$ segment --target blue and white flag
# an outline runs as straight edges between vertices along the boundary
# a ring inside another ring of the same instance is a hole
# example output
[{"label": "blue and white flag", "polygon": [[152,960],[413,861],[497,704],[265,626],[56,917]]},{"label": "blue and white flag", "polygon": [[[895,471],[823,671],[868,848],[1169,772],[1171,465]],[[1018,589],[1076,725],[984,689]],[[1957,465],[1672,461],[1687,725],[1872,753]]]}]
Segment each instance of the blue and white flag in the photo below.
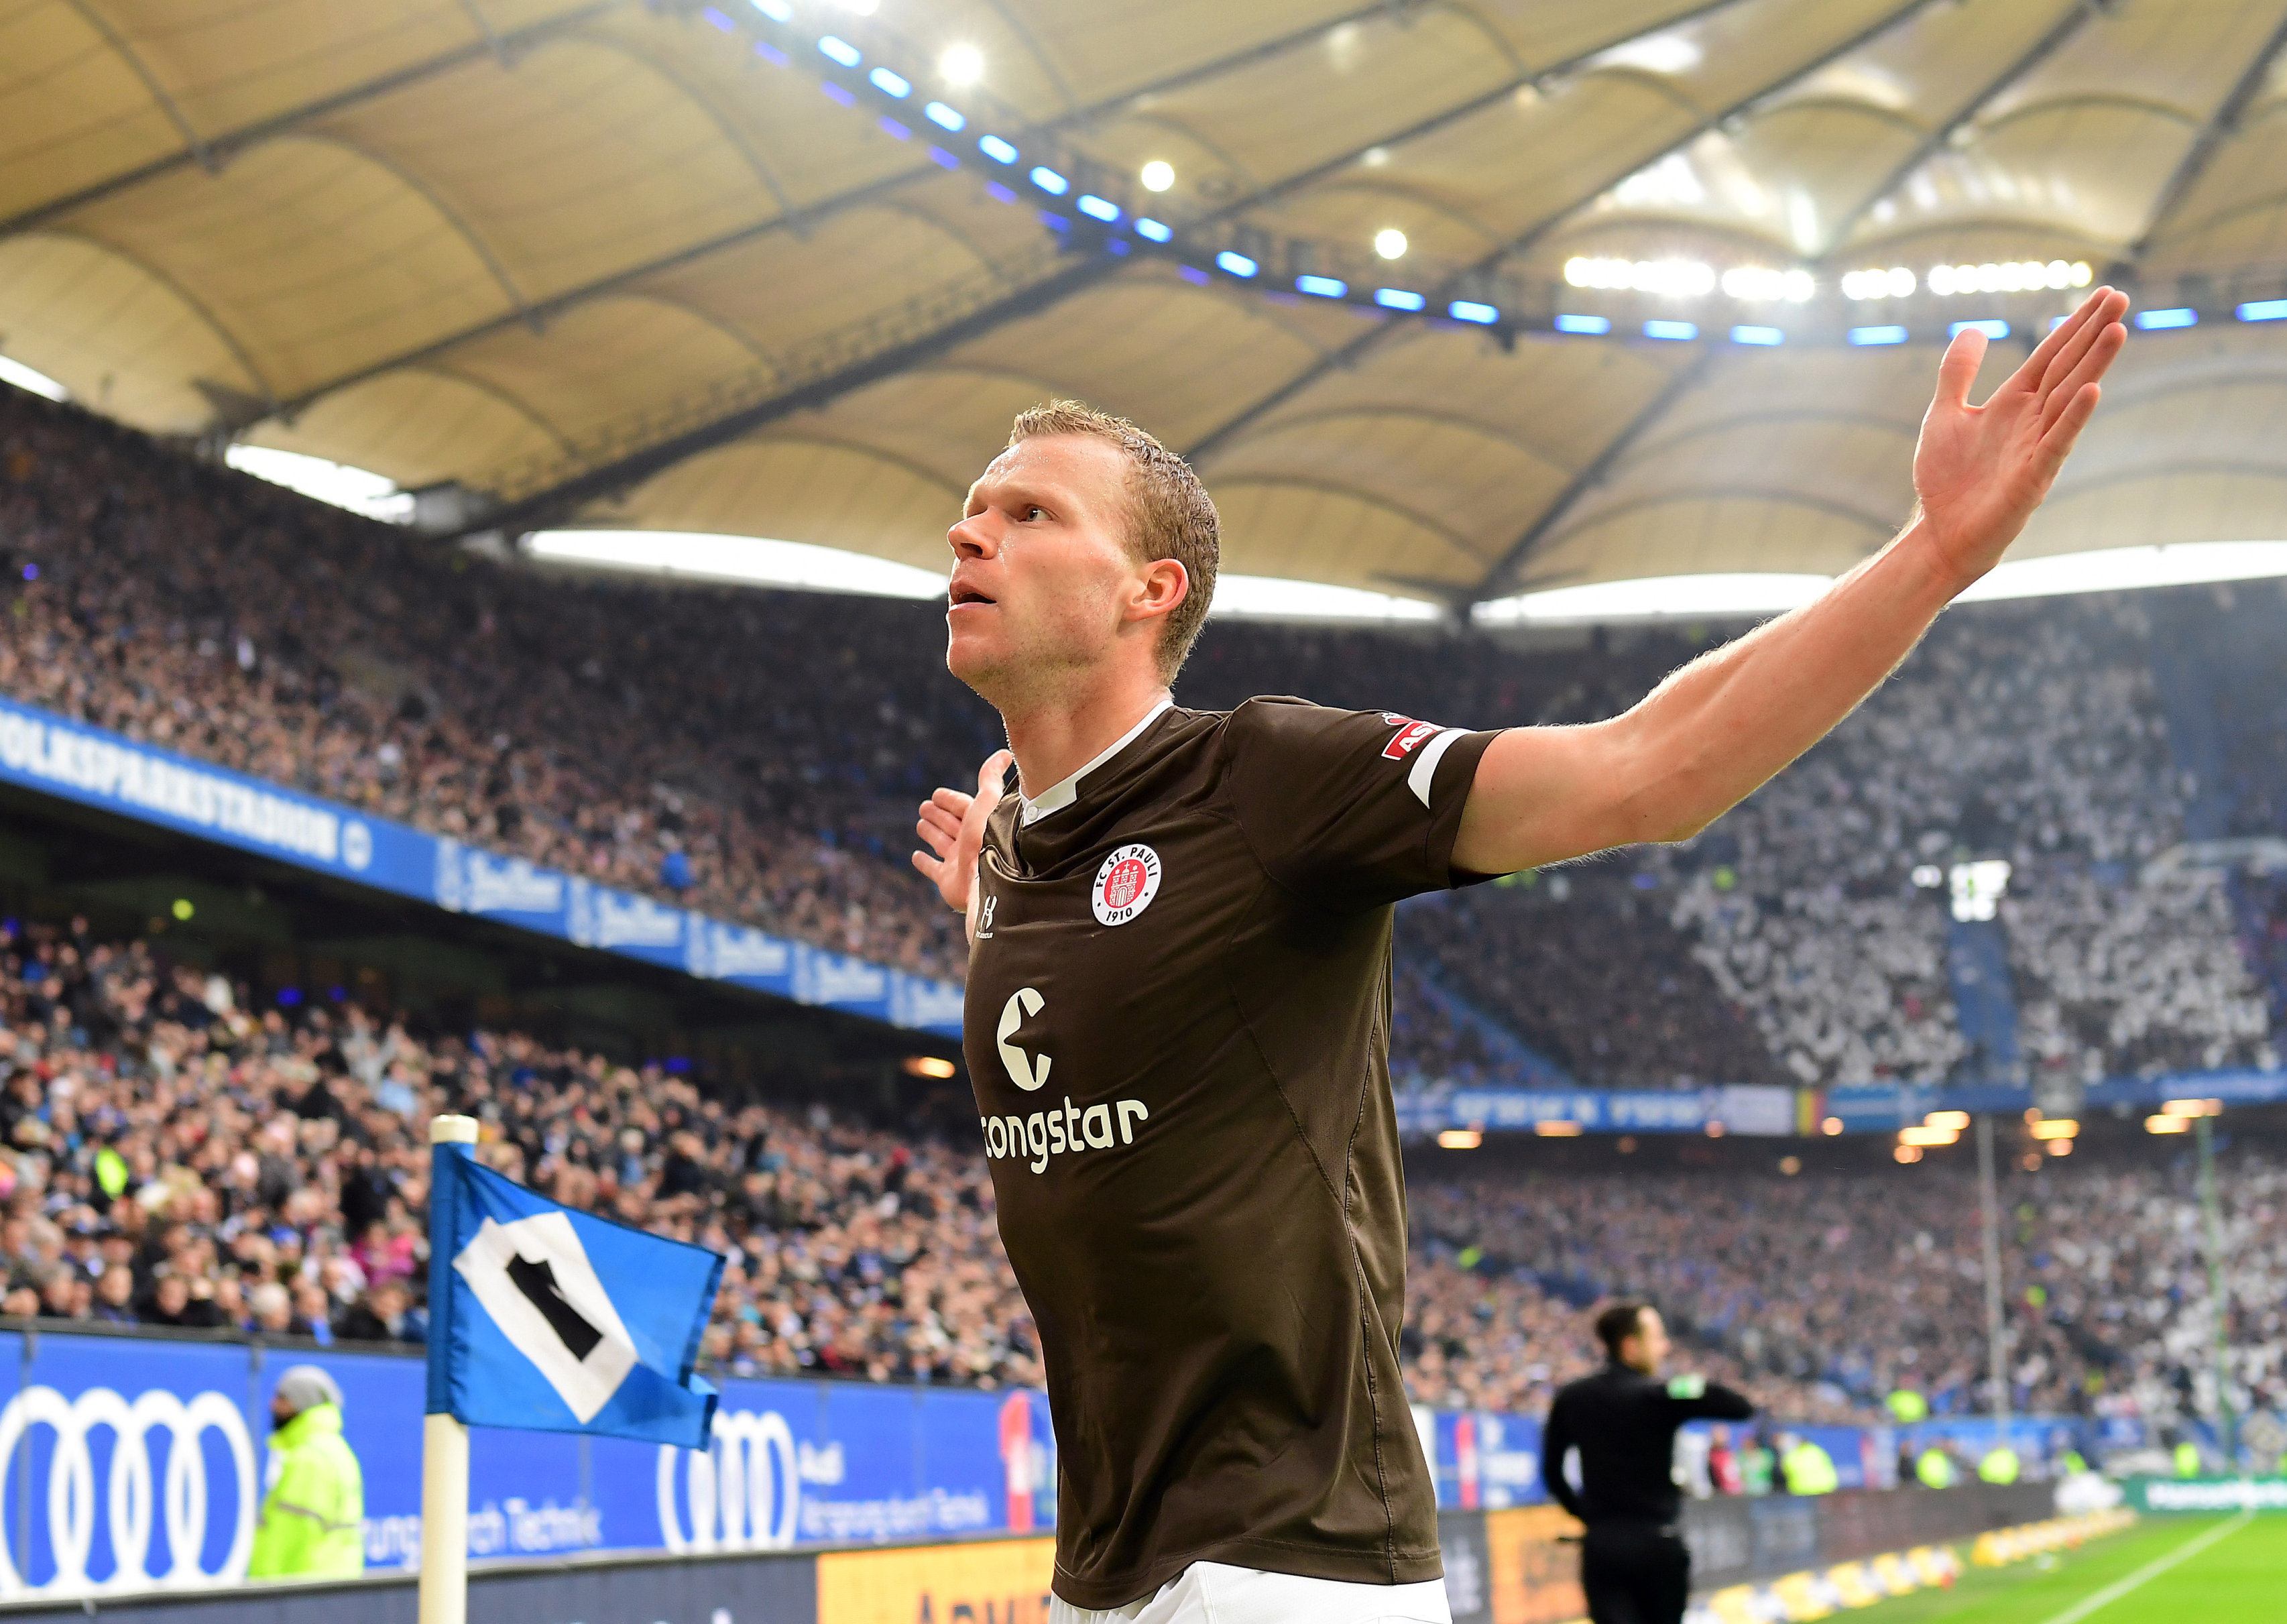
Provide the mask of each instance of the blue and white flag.
[{"label": "blue and white flag", "polygon": [[465,1145],[432,1145],[427,1409],[473,1425],[602,1434],[697,1449],[708,1447],[717,1394],[692,1368],[725,1262],[720,1255],[563,1207],[477,1163]]}]

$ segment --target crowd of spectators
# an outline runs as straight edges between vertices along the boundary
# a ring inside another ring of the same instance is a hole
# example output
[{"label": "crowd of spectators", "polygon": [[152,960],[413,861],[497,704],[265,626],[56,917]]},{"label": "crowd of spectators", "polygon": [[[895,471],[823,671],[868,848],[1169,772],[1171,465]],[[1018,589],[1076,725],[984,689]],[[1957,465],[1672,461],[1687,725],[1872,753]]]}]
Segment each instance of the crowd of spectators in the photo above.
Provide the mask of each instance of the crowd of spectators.
[{"label": "crowd of spectators", "polygon": [[1954,865],[1997,859],[2010,865],[1998,916],[2007,935],[2024,1050],[2032,1069],[2076,1078],[2275,1062],[2266,1012],[2234,939],[2228,906],[2208,876],[2147,879],[2145,865],[2182,841],[2186,791],[2154,693],[2149,616],[2133,597],[1982,606],[1949,614],[1895,677],[1826,741],[1689,846],[1649,851],[1644,864],[1676,884],[1675,922],[1697,934],[1700,955],[1725,994],[1750,1007],[1771,1050],[1805,1083],[1990,1075],[1960,1029],[1947,975]]},{"label": "crowd of spectators", "polygon": [[[1426,962],[1578,1080],[1599,1085],[1636,1088],[1788,1081],[1742,1005],[1725,996],[1684,934],[1662,913],[1638,899],[1626,876],[1587,873],[1580,879],[1563,874],[1425,898],[1400,910],[1398,940],[1402,958]],[[1449,1081],[1484,1081],[1439,1051],[1408,1046],[1409,1073]]]},{"label": "crowd of spectators", "polygon": [[16,590],[0,623],[0,691],[91,723],[558,868],[930,974],[960,975],[959,922],[925,902],[906,863],[915,804],[936,783],[961,780],[1000,741],[990,712],[944,673],[937,616],[923,605],[852,603],[822,638],[812,597],[694,589],[667,590],[503,567],[173,452],[69,408],[0,387],[0,558]]},{"label": "crowd of spectators", "polygon": [[[453,1109],[479,1117],[485,1161],[567,1204],[715,1248],[730,1260],[701,1358],[724,1373],[997,1385],[1041,1379],[1030,1319],[999,1242],[986,1163],[959,1135],[891,1134],[824,1111],[728,1102],[688,1078],[492,1032],[423,1036],[351,1003],[260,1008],[245,987],[137,942],[104,943],[78,922],[0,940],[0,1311],[59,1321],[223,1329],[340,1342],[422,1339],[427,1115]],[[1587,1305],[1611,1293],[1646,1294],[1674,1320],[1694,1362],[1792,1420],[1864,1420],[1893,1387],[1919,1386],[1940,1413],[1983,1406],[1982,1280],[1968,1174],[1932,1165],[1886,1174],[1876,1200],[1864,1176],[1500,1174],[1418,1179],[1404,1362],[1419,1401],[1531,1413],[1596,1357],[1583,1330]],[[2160,1424],[2213,1407],[2202,1232],[2185,1168],[2048,1163],[2005,1186],[2015,1401],[2025,1409],[2130,1414]],[[2243,1411],[2287,1396],[2287,1164],[2235,1152],[2223,1184],[2236,1400]]]},{"label": "crowd of spectators", "polygon": [[976,1148],[890,1137],[823,1113],[727,1103],[655,1066],[637,1070],[508,1033],[419,1038],[351,1004],[256,1009],[245,988],[154,954],[146,943],[99,943],[78,926],[0,942],[0,1256],[6,1313],[379,1342],[422,1337],[428,1116],[447,1110],[479,1117],[486,1162],[567,1204],[710,1247],[730,1259],[703,1356],[732,1372],[996,1384],[1041,1379],[1028,1318],[999,1243],[989,1176]]},{"label": "crowd of spectators", "polygon": [[[1897,1389],[1916,1390],[1935,1414],[1984,1413],[1990,1405],[1978,1196],[1970,1168],[1925,1165],[1882,1175],[1769,1176],[1543,1174],[1415,1183],[1410,1193],[1418,1241],[1413,1326],[1428,1346],[1452,1326],[1480,1327],[1444,1340],[1444,1360],[1416,1359],[1417,1391],[1500,1408],[1534,1409],[1580,1366],[1555,1355],[1572,1311],[1550,1305],[1599,1291],[1640,1294],[1657,1303],[1706,1367],[1801,1419],[1864,1417]],[[2120,1162],[2044,1160],[2037,1172],[2015,1171],[2001,1184],[2003,1285],[2012,1401],[2017,1412],[2128,1417],[2161,1435],[2187,1417],[2217,1415],[2207,1245],[2190,1156]],[[2219,1180],[2233,1410],[2241,1416],[2287,1402],[2287,1162],[2264,1151],[2228,1152]]]},{"label": "crowd of spectators", "polygon": [[[992,713],[944,672],[932,605],[813,597],[550,574],[446,548],[191,458],[62,406],[0,389],[0,551],[12,594],[0,624],[0,690],[85,720],[544,864],[919,971],[958,978],[966,960],[959,926],[907,868],[914,803],[933,784],[963,782],[999,739]],[[1951,614],[1889,684],[1821,747],[1692,843],[1625,852],[1584,872],[1461,895],[1409,911],[1400,939],[1423,972],[1582,1081],[1619,1084],[1959,1079],[1988,1066],[1960,1029],[1948,977],[1945,871],[1961,858],[2005,858],[2014,868],[2002,908],[2028,1064],[2067,1078],[2275,1062],[2256,930],[2235,929],[2230,897],[2197,875],[2148,883],[2149,860],[2183,840],[2189,781],[2156,697],[2149,600],[2125,597],[1971,607]],[[1531,650],[1428,631],[1314,630],[1215,622],[1177,685],[1182,701],[1208,709],[1278,691],[1479,727],[1591,720],[1623,710],[1705,641],[1666,633]],[[1501,1074],[1479,1028],[1425,1009],[1401,1021],[1400,1073],[1428,1079]],[[2259,817],[2275,773],[2235,769],[2236,819]],[[2277,709],[2243,697],[2239,732],[2258,739]],[[2209,612],[2180,593],[2165,603],[2179,618]]]}]

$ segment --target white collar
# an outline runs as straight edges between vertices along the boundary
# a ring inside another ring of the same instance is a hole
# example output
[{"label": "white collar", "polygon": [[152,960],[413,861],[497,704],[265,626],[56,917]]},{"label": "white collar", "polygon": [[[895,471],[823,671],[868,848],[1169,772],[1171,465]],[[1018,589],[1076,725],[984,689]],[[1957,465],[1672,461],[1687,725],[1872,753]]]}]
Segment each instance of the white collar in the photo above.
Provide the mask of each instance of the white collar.
[{"label": "white collar", "polygon": [[1037,797],[1020,797],[1020,827],[1029,827],[1033,822],[1072,804],[1076,798],[1081,779],[1113,757],[1140,736],[1162,713],[1172,707],[1172,698],[1163,697],[1128,731],[1094,758]]}]

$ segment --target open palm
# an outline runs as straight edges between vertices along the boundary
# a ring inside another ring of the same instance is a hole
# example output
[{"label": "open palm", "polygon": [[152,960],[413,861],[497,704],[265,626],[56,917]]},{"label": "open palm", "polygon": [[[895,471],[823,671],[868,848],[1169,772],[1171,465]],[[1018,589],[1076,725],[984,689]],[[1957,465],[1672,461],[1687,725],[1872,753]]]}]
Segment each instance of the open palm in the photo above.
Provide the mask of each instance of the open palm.
[{"label": "open palm", "polygon": [[2100,400],[2100,381],[2125,343],[2126,295],[2101,287],[2046,337],[2027,360],[1982,406],[1970,405],[1967,398],[1986,351],[1985,335],[1970,329],[1956,337],[1942,359],[1937,391],[1922,424],[1913,466],[1914,483],[1931,539],[1963,586],[1991,569],[2038,507]]}]

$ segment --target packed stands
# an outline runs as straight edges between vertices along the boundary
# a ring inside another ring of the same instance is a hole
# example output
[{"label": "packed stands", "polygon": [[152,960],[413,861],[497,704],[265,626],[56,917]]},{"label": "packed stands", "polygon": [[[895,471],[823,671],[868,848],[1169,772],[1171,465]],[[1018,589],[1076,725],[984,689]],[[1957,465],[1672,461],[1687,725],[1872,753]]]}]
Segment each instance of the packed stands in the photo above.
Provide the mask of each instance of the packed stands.
[{"label": "packed stands", "polygon": [[959,975],[958,921],[922,902],[906,865],[914,804],[935,783],[968,778],[999,740],[988,711],[945,675],[934,616],[919,606],[864,606],[819,637],[813,598],[717,591],[659,591],[502,569],[167,449],[87,416],[0,388],[0,551],[18,589],[0,636],[0,690],[87,721],[571,872],[930,974]]},{"label": "packed stands", "polygon": [[[1987,1406],[1978,1199],[1971,1169],[1920,1166],[1897,1176],[1802,1176],[1546,1175],[1415,1182],[1410,1195],[1423,1264],[1414,1271],[1418,1329],[1479,1323],[1439,1364],[1416,1363],[1418,1390],[1499,1407],[1537,1408],[1574,1367],[1556,1358],[1568,1317],[1545,1310],[1546,1292],[1643,1294],[1709,1351],[1709,1369],[1734,1373],[1752,1390],[1777,1381],[1807,1418],[1864,1409],[1901,1386],[1920,1390],[1936,1414],[1983,1413]],[[2191,1415],[2215,1414],[2205,1250],[2190,1157],[2050,1166],[2005,1181],[2003,1252],[2014,1404],[2018,1412],[2127,1416],[2162,1430]],[[2220,1180],[2236,1413],[2287,1400],[2287,1161],[2252,1149],[2229,1154]]]},{"label": "packed stands", "polygon": [[[730,1372],[998,1385],[1041,1379],[1029,1319],[998,1241],[985,1162],[958,1134],[887,1133],[845,1115],[733,1103],[656,1066],[636,1069],[512,1034],[423,1034],[347,1003],[273,1004],[146,941],[102,943],[77,926],[23,928],[0,952],[0,1264],[7,1271],[0,1311],[64,1321],[225,1327],[345,1340],[421,1339],[427,1116],[456,1108],[483,1120],[486,1161],[566,1202],[716,1248],[732,1259],[702,1356]],[[1660,1179],[1571,1173],[1450,1177],[1441,1168],[1413,1190],[1416,1240],[1403,1352],[1418,1399],[1529,1413],[1593,1359],[1582,1311],[1603,1294],[1640,1291],[1664,1305],[1699,1363],[1797,1420],[1864,1418],[1893,1385],[1919,1385],[1942,1414],[1976,1408],[1983,1337],[1974,1196],[1963,1173],[1935,1166],[1884,1174],[1880,1200],[1868,1200],[1866,1177],[1697,1172]],[[2212,1404],[2203,1391],[2209,1319],[2188,1168],[2092,1162],[2013,1179],[2006,1254],[2021,1407],[2131,1414],[2162,1423]],[[2226,1186],[2240,1406],[2287,1397],[2287,1165],[2236,1152]]]},{"label": "packed stands", "polygon": [[[0,630],[0,690],[99,724],[574,872],[925,973],[961,974],[960,927],[906,868],[913,803],[936,782],[964,783],[999,738],[991,713],[944,673],[932,606],[797,595],[645,585],[518,568],[338,512],[31,396],[0,391],[0,538],[14,593]],[[1597,1084],[1946,1080],[1990,1069],[1962,1029],[1949,981],[1945,871],[1963,858],[2006,859],[2014,868],[2001,915],[2027,1065],[2067,1079],[2275,1062],[2262,975],[2277,908],[2197,867],[2150,884],[2146,866],[2182,842],[2204,802],[2199,762],[2243,761],[2276,709],[2243,698],[2232,749],[2204,749],[2164,701],[2190,678],[2156,683],[2153,614],[2172,615],[2169,649],[2251,620],[2194,589],[2166,595],[1975,606],[1949,614],[1898,675],[1827,742],[1697,840],[1412,907],[1400,925],[1408,987],[1445,995],[1409,998],[1396,1070],[1411,1079],[1523,1078],[1540,1066]],[[1314,630],[1215,622],[1178,685],[1184,702],[1210,708],[1280,690],[1479,726],[1585,721],[1624,709],[1705,640],[1659,632],[1533,650],[1430,631]],[[2246,627],[2215,640],[2210,662],[2252,662],[2243,690],[2259,691],[2269,645]],[[2261,776],[2228,784],[2232,829],[2260,824],[2273,804]]]}]

